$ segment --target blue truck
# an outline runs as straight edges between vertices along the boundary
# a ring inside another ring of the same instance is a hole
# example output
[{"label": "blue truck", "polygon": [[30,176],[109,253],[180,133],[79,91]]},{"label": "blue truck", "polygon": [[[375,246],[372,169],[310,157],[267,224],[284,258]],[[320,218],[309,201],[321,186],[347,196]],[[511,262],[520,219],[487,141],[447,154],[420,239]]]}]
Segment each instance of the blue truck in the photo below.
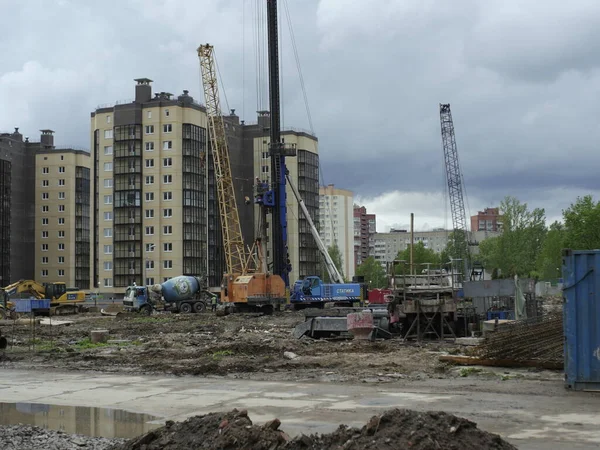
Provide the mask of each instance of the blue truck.
[{"label": "blue truck", "polygon": [[363,286],[359,283],[325,283],[317,276],[309,276],[301,280],[296,281],[290,296],[290,302],[296,310],[310,307],[323,308],[326,303],[334,303],[338,306],[353,306],[357,302],[359,307],[365,301],[365,294]]}]

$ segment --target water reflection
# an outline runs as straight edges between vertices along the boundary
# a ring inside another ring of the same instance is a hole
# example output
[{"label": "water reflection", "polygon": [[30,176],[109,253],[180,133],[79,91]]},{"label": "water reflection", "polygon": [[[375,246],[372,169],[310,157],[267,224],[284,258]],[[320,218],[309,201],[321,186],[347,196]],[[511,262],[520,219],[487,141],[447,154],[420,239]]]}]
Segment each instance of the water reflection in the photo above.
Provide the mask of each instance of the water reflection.
[{"label": "water reflection", "polygon": [[157,417],[145,414],[141,414],[115,409],[68,406],[28,403],[0,403],[0,425],[9,425],[26,424],[54,430],[59,430],[69,434],[79,434],[93,437],[120,438],[129,438],[138,436],[160,426],[160,424],[148,423],[157,419]]}]

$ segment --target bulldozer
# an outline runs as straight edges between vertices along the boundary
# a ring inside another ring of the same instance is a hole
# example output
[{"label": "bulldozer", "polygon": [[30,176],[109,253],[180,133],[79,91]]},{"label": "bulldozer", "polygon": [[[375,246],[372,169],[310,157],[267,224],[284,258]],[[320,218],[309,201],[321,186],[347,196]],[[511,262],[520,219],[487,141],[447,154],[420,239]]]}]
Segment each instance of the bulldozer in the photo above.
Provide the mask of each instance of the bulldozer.
[{"label": "bulldozer", "polygon": [[44,283],[39,283],[33,280],[19,280],[19,281],[0,289],[2,296],[2,304],[0,308],[0,317],[6,318],[10,316],[14,317],[15,307],[15,302],[10,300],[10,297],[16,294],[28,293],[36,299],[46,299],[50,300],[50,308],[37,311],[43,314],[45,313],[52,315],[73,314],[80,311],[85,301],[85,292],[78,290],[69,290],[64,282]]}]

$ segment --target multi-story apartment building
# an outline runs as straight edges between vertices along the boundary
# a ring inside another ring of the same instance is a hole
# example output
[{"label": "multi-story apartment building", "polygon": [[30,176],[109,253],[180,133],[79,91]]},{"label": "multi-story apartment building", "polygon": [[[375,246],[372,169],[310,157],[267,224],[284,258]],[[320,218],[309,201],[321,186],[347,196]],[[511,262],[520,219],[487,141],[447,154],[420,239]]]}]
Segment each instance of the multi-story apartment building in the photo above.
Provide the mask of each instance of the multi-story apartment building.
[{"label": "multi-story apartment building", "polygon": [[93,192],[94,214],[94,282],[101,292],[121,294],[126,286],[133,284],[155,284],[181,274],[197,275],[206,273],[207,246],[206,183],[205,170],[207,137],[205,108],[193,100],[187,91],[175,98],[169,93],[163,92],[152,95],[151,79],[141,78],[136,80],[135,99],[131,102],[99,107],[91,116],[94,183]]},{"label": "multi-story apartment building", "polygon": [[353,194],[352,191],[336,188],[332,184],[320,187],[320,200],[319,207],[320,223],[319,225],[321,237],[327,247],[329,247],[336,243],[340,251],[343,267],[340,268],[347,279],[351,279],[355,273],[354,244]]},{"label": "multi-story apartment building", "polygon": [[[221,223],[211,150],[208,141],[206,109],[185,92],[177,97],[165,92],[152,94],[151,79],[136,79],[136,92],[134,101],[101,106],[91,113],[91,136],[94,159],[93,166],[94,239],[93,252],[94,285],[103,293],[121,296],[125,287],[132,284],[153,284],[181,274],[195,275],[208,274],[209,287],[218,288],[225,270]],[[237,203],[245,243],[251,246],[256,236],[255,223],[260,215],[253,202],[255,178],[269,176],[268,145],[268,113],[261,112],[257,124],[245,125],[233,111],[224,116]],[[288,158],[288,168],[314,218],[318,222],[318,158],[316,137],[302,131],[284,130],[282,134],[287,142],[297,144],[298,158]],[[304,275],[318,274],[320,255],[292,192],[288,189],[288,239],[293,270],[290,279]]]},{"label": "multi-story apartment building", "polygon": [[[37,243],[35,253],[35,279],[41,282],[64,281],[68,286],[83,289],[91,289],[90,199],[90,154],[86,150],[67,148],[56,148],[51,145],[47,145],[36,152],[35,212],[35,234]],[[43,130],[46,142],[52,138],[52,130]]]},{"label": "multi-story apartment building", "polygon": [[496,232],[501,231],[502,223],[502,217],[500,214],[499,208],[485,208],[484,211],[478,211],[478,214],[471,216],[471,232],[480,231],[487,231]]},{"label": "multi-story apartment building", "polygon": [[[373,256],[380,262],[382,266],[386,267],[386,263],[394,260],[399,252],[406,250],[410,246],[411,238],[411,233],[407,230],[398,230],[392,229],[387,233],[377,233],[374,237],[376,253]],[[431,249],[437,253],[441,253],[446,247],[450,231],[439,229],[431,231],[414,231],[414,240],[415,244],[422,242],[425,248]]]},{"label": "multi-story apartment building", "polygon": [[[297,150],[297,157],[286,157],[286,165],[291,179],[296,185],[308,211],[315,224],[319,224],[319,166],[318,141],[316,137],[307,131],[290,128],[282,130],[282,137],[286,143],[295,145]],[[288,223],[288,247],[292,270],[290,274],[290,283],[297,279],[312,275],[319,275],[322,257],[315,242],[308,224],[289,185],[286,190],[287,217]],[[268,153],[269,141],[269,124],[270,116],[268,111],[260,111],[257,124],[244,125],[244,154],[254,153],[254,175],[262,180],[270,180],[270,158]],[[254,206],[254,229],[257,229],[261,216],[259,206]]]},{"label": "multi-story apartment building", "polygon": [[362,206],[354,205],[353,210],[354,247],[355,267],[357,267],[370,256],[373,256],[375,252],[375,247],[374,236],[376,232],[376,214],[367,214],[366,207]]},{"label": "multi-story apartment building", "polygon": [[84,289],[90,289],[90,271],[89,154],[85,150],[54,147],[53,130],[42,130],[40,142],[30,142],[16,128],[14,132],[0,134],[0,286],[4,286],[21,279],[33,279],[43,282],[63,281],[69,286]]}]

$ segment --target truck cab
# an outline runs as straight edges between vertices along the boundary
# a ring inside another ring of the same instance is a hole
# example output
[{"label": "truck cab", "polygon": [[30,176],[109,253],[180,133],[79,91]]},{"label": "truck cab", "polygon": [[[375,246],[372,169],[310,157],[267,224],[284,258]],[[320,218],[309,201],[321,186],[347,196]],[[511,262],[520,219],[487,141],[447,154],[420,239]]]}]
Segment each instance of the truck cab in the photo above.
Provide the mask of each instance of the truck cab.
[{"label": "truck cab", "polygon": [[145,286],[138,286],[134,285],[127,288],[123,301],[124,308],[128,311],[143,311],[147,310],[148,314],[152,310],[152,306],[150,303],[149,305],[147,287]]}]

